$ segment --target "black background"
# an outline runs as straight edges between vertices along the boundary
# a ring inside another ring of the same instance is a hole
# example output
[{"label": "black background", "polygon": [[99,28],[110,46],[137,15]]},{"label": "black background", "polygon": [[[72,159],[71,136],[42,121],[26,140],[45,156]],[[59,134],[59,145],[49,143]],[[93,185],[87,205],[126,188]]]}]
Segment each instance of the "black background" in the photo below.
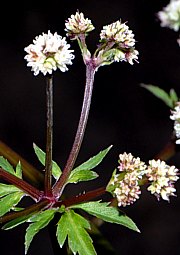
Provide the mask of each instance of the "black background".
[{"label": "black background", "polygon": [[[166,105],[140,86],[140,83],[154,84],[168,91],[173,87],[180,96],[180,62],[179,58],[180,50],[177,43],[178,33],[166,28],[162,28],[155,14],[170,2],[168,1],[146,0],[90,1],[33,1],[20,3],[16,2],[5,2],[1,10],[0,20],[1,28],[0,52],[1,56],[0,67],[0,139],[37,167],[39,166],[32,147],[33,142],[45,150],[45,127],[46,123],[45,102],[45,80],[42,74],[35,78],[29,67],[26,67],[24,47],[28,46],[36,36],[48,31],[65,36],[64,27],[65,20],[78,9],[91,19],[96,28],[87,39],[89,50],[94,51],[98,42],[100,31],[103,25],[107,25],[121,18],[123,22],[127,21],[130,28],[134,31],[136,42],[136,48],[139,52],[139,64],[136,63],[132,66],[127,63],[117,63],[105,67],[101,67],[96,74],[93,94],[92,105],[84,141],[77,161],[77,165],[113,143],[113,148],[103,162],[96,170],[101,176],[95,181],[77,186],[68,187],[67,191],[68,195],[76,194],[82,190],[87,190],[107,184],[112,172],[117,165],[119,153],[129,152],[147,162],[155,156],[166,144],[170,139],[173,129],[173,122],[169,118],[170,110]],[[101,227],[101,231],[114,247],[117,255],[151,255],[165,255],[169,254],[180,255],[179,241],[180,237],[180,202],[179,197],[172,198],[170,203],[163,201],[159,202],[143,188],[141,199],[133,205],[123,209],[136,223],[141,230],[141,234],[135,233],[121,226],[106,224]],[[65,163],[72,144],[78,122],[82,102],[85,78],[85,68],[82,61],[80,52],[76,42],[71,42],[72,47],[75,51],[75,60],[67,73],[56,72],[54,76],[54,146],[53,159],[63,167]],[[9,231],[0,231],[0,244],[1,254],[14,255],[20,255],[24,253],[24,240],[25,226]],[[47,230],[43,230],[34,240],[29,251],[30,255],[42,254],[47,255],[54,254],[51,245],[49,234]],[[178,153],[169,162],[179,167],[180,163]],[[180,194],[180,185],[177,181],[177,194]]]}]

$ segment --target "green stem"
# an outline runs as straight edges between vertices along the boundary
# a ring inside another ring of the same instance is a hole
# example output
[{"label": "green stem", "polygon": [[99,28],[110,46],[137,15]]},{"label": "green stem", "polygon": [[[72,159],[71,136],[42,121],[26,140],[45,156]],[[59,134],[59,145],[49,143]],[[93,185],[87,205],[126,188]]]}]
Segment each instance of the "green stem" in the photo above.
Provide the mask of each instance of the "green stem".
[{"label": "green stem", "polygon": [[19,178],[18,178],[14,175],[13,175],[6,171],[1,168],[0,169],[0,177],[1,177],[6,181],[12,184],[21,190],[28,194],[34,199],[37,201],[39,201],[42,197],[43,193],[25,181]]},{"label": "green stem", "polygon": [[93,65],[93,61],[90,61],[90,62],[86,64],[86,84],[85,88],[83,104],[80,118],[75,138],[73,145],[66,164],[62,174],[56,184],[54,185],[53,190],[53,194],[56,199],[58,199],[61,195],[65,186],[67,180],[74,165],[80,149],[84,135],[89,113],[91,101],[93,87],[95,71],[95,66]]},{"label": "green stem", "polygon": [[52,76],[47,76],[46,79],[46,99],[47,117],[47,122],[46,141],[46,150],[45,169],[45,196],[52,196],[52,152],[53,134],[53,80]]}]

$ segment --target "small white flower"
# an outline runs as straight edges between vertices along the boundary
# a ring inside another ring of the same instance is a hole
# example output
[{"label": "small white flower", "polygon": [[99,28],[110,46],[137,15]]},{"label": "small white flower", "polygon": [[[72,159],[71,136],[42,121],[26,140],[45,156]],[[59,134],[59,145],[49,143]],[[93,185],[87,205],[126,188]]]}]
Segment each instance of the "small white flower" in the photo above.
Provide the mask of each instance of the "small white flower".
[{"label": "small white flower", "polygon": [[174,182],[178,180],[179,178],[177,175],[178,169],[174,167],[176,166],[171,166],[167,165],[164,161],[158,160],[151,160],[150,159],[149,164],[146,174],[147,177],[150,182],[150,186],[148,187],[148,191],[149,191],[153,194],[159,199],[161,196],[162,198],[163,199],[169,201],[169,196],[175,196],[174,192],[177,190],[174,187]]},{"label": "small white flower", "polygon": [[70,46],[71,45],[67,44],[66,38],[62,38],[61,36],[54,32],[54,36],[49,30],[47,34],[43,33],[42,35],[38,36],[33,40],[33,44],[30,44],[29,46],[24,49],[28,54],[24,57],[27,61],[27,66],[31,67],[31,69],[34,73],[34,75],[38,75],[40,71],[43,75],[50,74],[58,69],[59,69],[63,72],[67,71],[68,70],[67,65],[71,65],[72,63],[72,59],[74,59],[74,55],[72,54],[73,50],[69,50]]},{"label": "small white flower", "polygon": [[174,120],[174,130],[176,135],[177,141],[176,139],[176,144],[180,144],[180,102],[177,102],[175,107],[173,111],[171,111],[172,115],[170,115],[170,119]]},{"label": "small white flower", "polygon": [[158,12],[157,15],[162,24],[159,24],[163,27],[167,27],[174,30],[174,31],[178,31],[180,27],[180,0],[171,0],[169,4],[165,7],[164,6],[163,10]]},{"label": "small white flower", "polygon": [[91,31],[94,30],[94,26],[92,24],[91,20],[87,19],[89,18],[84,18],[84,14],[82,12],[80,13],[77,11],[75,15],[71,15],[70,19],[69,17],[65,24],[65,31],[68,33],[66,34],[72,38],[70,39],[76,39],[76,36],[80,34],[86,34]]}]

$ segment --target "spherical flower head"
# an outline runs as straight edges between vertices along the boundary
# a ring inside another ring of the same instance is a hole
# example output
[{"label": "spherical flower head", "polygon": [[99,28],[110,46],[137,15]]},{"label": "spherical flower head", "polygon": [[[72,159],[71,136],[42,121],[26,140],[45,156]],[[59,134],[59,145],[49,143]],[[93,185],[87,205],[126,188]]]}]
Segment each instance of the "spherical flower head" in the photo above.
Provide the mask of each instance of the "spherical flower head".
[{"label": "spherical flower head", "polygon": [[175,107],[174,110],[171,111],[170,119],[174,120],[174,129],[176,136],[177,140],[176,138],[176,144],[180,144],[180,102],[177,102]]},{"label": "spherical flower head", "polygon": [[180,27],[180,0],[171,0],[169,4],[165,7],[164,6],[163,10],[158,12],[157,15],[161,23],[159,24],[163,27],[167,27],[174,30],[174,31],[178,31]]},{"label": "spherical flower head", "polygon": [[100,33],[100,38],[102,42],[108,41],[109,42],[115,42],[115,43],[120,45],[123,48],[130,48],[134,46],[135,44],[134,34],[133,33],[125,23],[121,23],[119,20],[109,25],[103,26],[103,28]]},{"label": "spherical flower head", "polygon": [[145,163],[141,161],[139,157],[137,158],[136,158],[130,153],[127,154],[126,152],[124,153],[119,155],[119,164],[118,171],[114,172],[110,181],[107,187],[107,191],[108,191],[115,197],[116,197],[118,202],[118,206],[122,206],[124,207],[133,203],[138,199],[141,192],[139,184],[139,180],[141,180],[144,175],[146,171],[146,167]]},{"label": "spherical flower head", "polygon": [[139,53],[135,48],[135,41],[133,32],[129,28],[126,24],[127,23],[123,23],[119,20],[109,25],[104,26],[100,34],[100,43],[99,47],[103,50],[101,50],[102,59],[102,65],[109,64],[114,62],[118,62],[125,61],[133,65],[133,61],[139,62],[138,61],[138,57]]},{"label": "spherical flower head", "polygon": [[149,162],[149,166],[148,166],[146,175],[148,179],[150,182],[150,186],[148,187],[148,191],[149,191],[153,194],[159,199],[160,199],[160,197],[165,200],[169,201],[169,197],[171,196],[175,196],[175,192],[176,190],[174,187],[174,182],[175,182],[180,178],[176,175],[178,175],[178,169],[174,167],[176,166],[171,166],[167,165],[164,161],[158,160],[150,160]]},{"label": "spherical flower head", "polygon": [[63,72],[67,71],[68,70],[67,65],[71,65],[72,63],[72,59],[74,59],[74,55],[72,54],[73,50],[69,50],[70,46],[67,42],[65,37],[63,38],[59,35],[56,33],[52,34],[49,30],[47,34],[43,33],[43,34],[38,36],[33,40],[33,44],[31,44],[24,49],[28,54],[24,57],[27,61],[27,66],[31,67],[31,69],[34,73],[34,75],[38,75],[40,72],[44,74],[42,75],[50,74],[58,69],[59,69]]},{"label": "spherical flower head", "polygon": [[76,39],[78,35],[83,34],[87,35],[87,33],[92,32],[90,31],[94,30],[94,26],[92,24],[91,20],[90,20],[87,18],[85,18],[83,13],[82,12],[80,13],[77,11],[75,15],[71,15],[70,19],[69,17],[65,24],[65,31],[67,32],[67,36],[68,36],[72,39]]}]

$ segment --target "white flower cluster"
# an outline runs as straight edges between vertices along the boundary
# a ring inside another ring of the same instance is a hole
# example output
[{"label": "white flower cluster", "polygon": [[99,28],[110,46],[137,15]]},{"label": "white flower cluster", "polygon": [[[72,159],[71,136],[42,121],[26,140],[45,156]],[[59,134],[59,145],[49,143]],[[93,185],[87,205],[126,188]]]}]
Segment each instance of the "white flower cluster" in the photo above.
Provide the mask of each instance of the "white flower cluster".
[{"label": "white flower cluster", "polygon": [[84,14],[77,11],[75,15],[71,15],[70,19],[69,17],[65,24],[65,31],[67,32],[67,36],[68,36],[72,39],[76,39],[79,34],[86,34],[91,31],[94,30],[94,26],[92,24],[91,20],[87,19],[89,18],[84,18]]},{"label": "white flower cluster", "polygon": [[119,20],[109,25],[104,26],[100,33],[100,40],[101,44],[105,45],[105,49],[110,49],[105,52],[104,56],[106,57],[108,61],[115,62],[125,61],[131,64],[132,65],[134,60],[135,61],[137,62],[139,53],[135,48],[135,41],[133,32],[129,28],[125,23],[121,23],[121,21]]},{"label": "white flower cluster", "polygon": [[58,70],[56,69],[60,69],[63,73],[64,72],[68,70],[67,65],[71,65],[72,63],[72,59],[74,59],[74,55],[72,54],[73,50],[69,50],[70,46],[67,42],[65,37],[63,38],[59,35],[56,33],[52,34],[49,30],[47,34],[43,33],[42,35],[38,36],[33,40],[33,44],[31,44],[23,50],[25,50],[28,54],[24,58],[28,61],[27,66],[31,67],[31,69],[34,73],[34,75],[38,75],[40,71],[44,75],[48,74],[52,74],[52,72]]},{"label": "white flower cluster", "polygon": [[167,27],[174,30],[174,31],[178,31],[180,27],[180,0],[171,0],[169,4],[167,6],[163,8],[163,10],[158,12],[157,15],[159,19],[161,22],[161,26],[163,27]]},{"label": "white flower cluster", "polygon": [[118,44],[119,44],[124,48],[130,48],[134,46],[135,44],[134,34],[133,33],[125,23],[121,23],[119,20],[109,25],[103,26],[103,28],[100,33],[100,36],[101,40],[108,41],[113,41]]},{"label": "white flower cluster", "polygon": [[140,186],[145,183],[149,182],[148,190],[153,194],[159,199],[160,197],[165,200],[169,201],[169,196],[175,196],[176,188],[175,190],[174,183],[179,179],[178,174],[178,169],[173,166],[168,166],[164,161],[158,160],[150,160],[148,166],[142,161],[141,161],[139,157],[135,158],[131,153],[127,154],[126,152],[119,155],[119,166],[118,168],[119,172],[114,172],[110,181],[107,187],[107,191],[111,193],[115,197],[117,198],[118,206],[122,206],[124,207],[133,203],[138,199],[141,193]]},{"label": "white flower cluster", "polygon": [[146,166],[144,162],[140,161],[140,158],[134,158],[132,154],[130,152],[129,154],[125,153],[119,155],[120,160],[119,161],[120,164],[118,168],[119,169],[119,173],[115,174],[112,179],[110,183],[112,186],[113,184],[115,188],[113,191],[113,195],[117,198],[118,204],[118,206],[122,206],[124,207],[133,203],[138,199],[139,199],[139,195],[141,194],[140,185],[139,187],[138,181],[141,179],[145,172]]},{"label": "white flower cluster", "polygon": [[171,111],[172,115],[170,115],[170,119],[174,120],[174,130],[176,135],[177,141],[176,139],[176,144],[180,144],[180,102],[177,102],[175,107],[173,111],[172,112]]},{"label": "white flower cluster", "polygon": [[148,188],[148,190],[158,198],[162,197],[162,199],[169,201],[169,196],[175,196],[175,194],[174,194],[176,190],[174,187],[174,182],[178,180],[179,178],[177,175],[178,169],[173,166],[169,166],[163,161],[157,160],[150,160],[146,175],[151,183],[151,184]]}]

